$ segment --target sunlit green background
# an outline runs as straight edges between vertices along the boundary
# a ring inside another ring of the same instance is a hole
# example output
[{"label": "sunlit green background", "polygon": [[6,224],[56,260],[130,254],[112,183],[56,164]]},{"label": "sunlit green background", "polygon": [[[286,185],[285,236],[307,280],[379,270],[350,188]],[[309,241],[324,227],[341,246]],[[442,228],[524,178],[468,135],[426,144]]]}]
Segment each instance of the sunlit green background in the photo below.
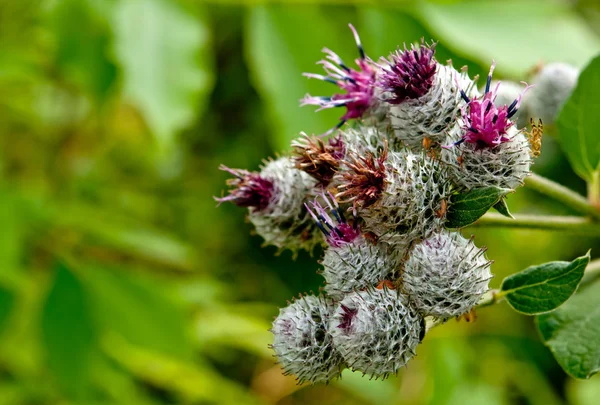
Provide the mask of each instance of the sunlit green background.
[{"label": "sunlit green background", "polygon": [[[292,377],[283,377],[269,350],[271,320],[294,294],[320,288],[317,259],[301,253],[294,262],[289,251],[275,258],[273,248],[263,248],[239,208],[225,204],[217,208],[212,196],[221,195],[226,176],[217,165],[257,169],[263,158],[284,150],[299,131],[322,133],[336,123],[341,111],[314,113],[310,107],[298,108],[298,99],[308,92],[327,94],[334,89],[301,76],[302,71],[319,71],[320,48],[327,46],[351,61],[357,54],[347,23],[357,26],[368,54],[375,59],[407,41],[439,39],[438,60],[452,59],[456,68],[468,63],[471,75],[485,73],[493,57],[498,61],[497,77],[526,81],[540,62],[565,61],[581,67],[600,50],[600,7],[596,1],[380,1],[378,7],[367,1],[294,2],[161,0],[0,0],[0,404],[21,405],[64,404],[458,404],[598,405],[600,378],[580,382],[566,377],[537,336],[532,318],[519,316],[503,304],[480,311],[477,323],[450,322],[428,334],[416,357],[398,377],[381,382],[348,373],[331,385],[297,386]],[[475,229],[477,244],[488,245],[497,287],[503,276],[543,261],[573,259],[593,247],[600,252],[600,241],[556,233]],[[573,174],[553,139],[548,135],[534,170],[584,193],[586,185]],[[513,212],[570,213],[523,188],[508,199]]]}]

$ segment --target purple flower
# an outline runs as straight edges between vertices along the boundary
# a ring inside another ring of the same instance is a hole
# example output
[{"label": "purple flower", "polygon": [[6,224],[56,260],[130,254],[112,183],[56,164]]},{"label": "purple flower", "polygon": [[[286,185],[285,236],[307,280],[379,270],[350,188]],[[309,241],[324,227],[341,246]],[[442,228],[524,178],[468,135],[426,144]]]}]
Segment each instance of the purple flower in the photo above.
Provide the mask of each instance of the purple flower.
[{"label": "purple flower", "polygon": [[353,26],[348,24],[354,35],[360,56],[355,62],[359,69],[353,69],[347,66],[337,54],[324,47],[323,52],[327,54],[326,58],[317,63],[322,64],[327,76],[304,72],[304,76],[329,82],[337,86],[345,92],[344,94],[336,94],[332,96],[316,97],[307,94],[301,101],[301,106],[308,105],[316,105],[320,107],[317,111],[324,109],[338,107],[346,107],[346,113],[341,117],[341,121],[334,129],[342,126],[347,120],[361,118],[374,102],[375,73],[374,64],[366,57],[356,30]]},{"label": "purple flower", "polygon": [[274,189],[273,182],[260,176],[260,174],[240,169],[232,169],[222,165],[218,169],[226,171],[235,177],[226,182],[232,188],[228,196],[214,199],[220,203],[229,201],[241,207],[248,207],[257,211],[261,211],[267,208],[273,195]]},{"label": "purple flower", "polygon": [[327,209],[322,206],[315,200],[312,204],[312,209],[305,203],[306,208],[317,224],[317,225],[324,234],[329,245],[333,247],[340,247],[346,244],[352,243],[356,238],[360,236],[360,231],[355,217],[352,225],[348,224],[341,209],[333,196],[328,192],[331,203],[327,197],[323,192],[322,197],[329,209],[329,211],[335,219],[335,222],[328,214]]},{"label": "purple flower", "polygon": [[[461,108],[462,121],[461,125],[465,133],[462,138],[453,145],[457,145],[463,142],[474,144],[476,150],[495,147],[503,143],[508,142],[512,139],[506,136],[508,129],[515,124],[511,119],[517,112],[523,96],[528,89],[532,87],[523,82],[526,86],[522,93],[508,107],[507,105],[496,107],[494,103],[500,83],[491,91],[490,88],[493,72],[495,67],[495,61],[491,66],[483,96],[470,99],[463,90],[460,90],[462,97],[467,104]],[[452,147],[450,146],[444,146],[445,148]]]},{"label": "purple flower", "polygon": [[406,100],[416,99],[426,94],[432,86],[436,71],[437,63],[434,57],[435,49],[435,43],[430,46],[425,44],[423,38],[420,46],[416,47],[412,45],[409,51],[404,44],[404,51],[398,50],[390,55],[390,61],[384,59],[387,65],[382,66],[382,73],[377,84],[384,92],[391,93],[391,97],[387,98],[386,101],[391,104],[399,104]]}]

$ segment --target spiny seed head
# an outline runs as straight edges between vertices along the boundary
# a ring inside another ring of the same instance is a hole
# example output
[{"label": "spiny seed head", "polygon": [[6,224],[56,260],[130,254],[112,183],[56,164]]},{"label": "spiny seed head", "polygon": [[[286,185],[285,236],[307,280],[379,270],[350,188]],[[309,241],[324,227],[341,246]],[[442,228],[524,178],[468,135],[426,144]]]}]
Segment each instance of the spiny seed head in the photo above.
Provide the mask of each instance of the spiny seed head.
[{"label": "spiny seed head", "polygon": [[336,196],[344,202],[351,203],[355,206],[368,207],[377,201],[385,187],[386,181],[386,171],[385,164],[388,154],[387,145],[378,157],[367,151],[366,156],[355,155],[347,156],[343,163],[345,167],[341,174],[341,178],[337,181],[339,191]]},{"label": "spiny seed head", "polygon": [[391,290],[384,286],[382,289],[370,289],[349,294],[340,302],[330,322],[329,330],[333,338],[334,345],[341,354],[351,369],[360,371],[374,378],[385,378],[392,374],[396,374],[416,353],[416,348],[422,339],[425,331],[423,319],[409,302],[408,298],[397,290]]},{"label": "spiny seed head", "polygon": [[279,316],[275,319],[271,330],[274,336],[272,347],[286,375],[291,374],[295,375],[300,383],[307,381],[313,383],[328,382],[339,377],[344,366],[344,362],[341,356],[333,347],[332,338],[328,331],[330,318],[334,308],[332,302],[321,297],[309,296],[304,296],[279,311]]},{"label": "spiny seed head", "polygon": [[550,63],[542,68],[541,70],[533,79],[536,89],[528,94],[524,101],[532,118],[540,118],[546,124],[551,124],[555,121],[562,106],[571,94],[577,83],[579,72],[578,68],[562,63]]},{"label": "spiny seed head", "polygon": [[[500,84],[499,82],[493,90],[491,87],[492,77],[495,66],[495,61],[491,67],[487,80],[484,94],[480,97],[469,97],[465,95],[463,97],[467,103],[461,108],[461,120],[458,121],[462,128],[463,132],[461,139],[455,142],[453,147],[463,142],[469,143],[475,145],[476,150],[495,147],[510,140],[507,134],[509,128],[513,127],[514,123],[511,119],[517,112],[520,106],[522,98],[525,93],[531,86],[526,86],[521,94],[509,105],[503,105],[498,107],[494,104]],[[444,146],[447,148],[452,146]]]},{"label": "spiny seed head", "polygon": [[322,262],[323,269],[322,274],[326,281],[325,292],[331,297],[338,300],[342,299],[344,295],[359,290],[378,285],[382,280],[397,280],[403,252],[399,252],[392,246],[382,242],[374,244],[362,237],[358,237],[353,242],[339,246],[330,246],[325,252]]},{"label": "spiny seed head", "polygon": [[404,44],[404,50],[397,50],[390,55],[389,60],[383,59],[382,66],[378,79],[377,84],[383,94],[384,100],[391,104],[400,104],[406,100],[417,99],[427,93],[432,86],[434,77],[436,70],[436,62],[434,57],[435,49],[435,44],[430,45],[426,45],[423,38],[420,45],[416,47],[412,44],[410,51]]},{"label": "spiny seed head", "polygon": [[327,75],[326,76],[315,74],[305,73],[304,76],[321,80],[337,85],[345,93],[324,97],[315,97],[307,94],[301,101],[301,105],[316,105],[320,107],[317,111],[336,107],[345,107],[346,111],[336,128],[341,127],[346,121],[363,117],[366,113],[376,105],[378,101],[374,94],[375,85],[376,65],[366,57],[359,37],[354,27],[350,25],[359,51],[360,57],[356,59],[357,69],[349,68],[336,53],[326,48],[323,50],[327,55],[325,59],[320,61]]},{"label": "spiny seed head", "polygon": [[466,71],[459,73],[451,66],[447,66],[436,63],[436,69],[432,84],[428,91],[419,98],[408,99],[398,104],[388,104],[389,109],[388,113],[393,131],[389,138],[405,143],[409,147],[420,148],[425,137],[435,142],[443,142],[447,131],[454,123],[460,111],[461,89],[467,94],[471,95],[476,94],[477,90],[472,80],[470,80]]},{"label": "spiny seed head", "polygon": [[224,165],[220,165],[220,170],[226,171],[235,177],[226,182],[232,189],[227,196],[220,198],[214,198],[220,203],[228,201],[242,207],[247,207],[255,211],[262,211],[267,209],[272,200],[274,188],[273,182],[257,173],[241,169],[232,169]]},{"label": "spiny seed head", "polygon": [[[361,124],[354,127],[355,128],[347,127],[340,131],[340,137],[346,147],[346,156],[365,156],[368,152],[374,156],[379,156],[384,150],[389,142],[388,131],[380,127]],[[341,168],[343,171],[343,166]]]},{"label": "spiny seed head", "polygon": [[324,140],[320,137],[303,134],[303,137],[292,142],[293,153],[294,153],[293,159],[297,168],[307,173],[317,180],[322,186],[327,186],[339,168],[340,162],[344,157],[346,153],[346,148],[343,140],[340,135]]},{"label": "spiny seed head", "polygon": [[443,228],[446,213],[444,209],[445,203],[451,192],[451,187],[445,169],[439,163],[423,153],[417,154],[405,150],[397,152],[391,152],[385,162],[385,172],[386,184],[378,199],[371,205],[361,208],[359,215],[364,220],[363,231],[373,233],[382,241],[392,244],[399,250],[406,249],[415,241],[426,237],[431,233]]},{"label": "spiny seed head", "polygon": [[[441,159],[446,164],[450,179],[458,190],[468,190],[492,186],[509,189],[514,189],[522,185],[525,178],[530,172],[530,167],[532,163],[530,145],[526,137],[513,126],[506,131],[507,142],[503,142],[492,148],[479,149],[476,144],[465,142],[442,150]],[[450,133],[450,140],[458,138],[463,131],[462,127],[457,126]]]},{"label": "spiny seed head", "polygon": [[411,251],[403,272],[403,290],[407,293],[415,307],[424,316],[431,316],[443,319],[459,316],[469,312],[477,303],[483,294],[488,291],[489,281],[492,277],[490,270],[490,262],[486,260],[483,249],[477,248],[472,241],[464,238],[457,232],[452,233],[445,231],[434,235],[418,244]]},{"label": "spiny seed head", "polygon": [[266,244],[275,246],[281,249],[289,249],[295,252],[299,249],[304,249],[311,251],[314,246],[320,242],[319,231],[304,208],[304,203],[315,196],[316,181],[306,173],[295,168],[289,156],[267,161],[260,174],[261,178],[269,180],[273,185],[273,195],[267,208],[261,211],[249,210],[249,220],[255,227],[257,233],[264,238]]}]

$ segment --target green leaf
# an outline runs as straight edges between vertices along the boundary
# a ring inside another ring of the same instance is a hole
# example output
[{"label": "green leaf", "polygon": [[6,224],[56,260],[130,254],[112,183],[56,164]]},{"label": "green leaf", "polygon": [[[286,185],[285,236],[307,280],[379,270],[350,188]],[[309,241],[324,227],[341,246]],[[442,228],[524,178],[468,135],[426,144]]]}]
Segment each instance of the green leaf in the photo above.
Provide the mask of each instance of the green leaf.
[{"label": "green leaf", "polygon": [[122,270],[118,272],[97,266],[87,266],[83,273],[86,286],[90,292],[96,316],[105,331],[115,332],[125,338],[129,343],[143,347],[150,350],[185,359],[189,358],[192,353],[192,347],[187,330],[188,320],[181,306],[176,303],[171,297],[163,293],[164,285],[133,277]]},{"label": "green leaf", "polygon": [[560,366],[571,376],[577,378],[588,378],[600,370],[600,283],[593,283],[580,291],[557,310],[537,317],[537,326],[543,341],[551,350]]},{"label": "green leaf", "polygon": [[[562,61],[581,67],[600,51],[600,40],[582,19],[566,3],[542,0],[511,1],[501,0],[484,1],[473,0],[448,3],[419,2],[417,7],[413,8],[415,16],[439,39],[457,53],[470,57],[488,66],[494,58],[498,63],[496,71],[522,80],[529,70],[541,61]],[[489,19],[493,16],[493,22]]]},{"label": "green leaf", "polygon": [[27,218],[23,202],[12,193],[8,192],[4,189],[0,189],[0,229],[0,261],[1,265],[0,270],[0,280],[8,284],[12,283],[20,278],[21,274],[21,266],[26,235],[27,224],[25,218]]},{"label": "green leaf", "polygon": [[5,327],[10,315],[15,303],[15,296],[14,292],[10,290],[0,286],[0,331],[3,331]]},{"label": "green leaf", "polygon": [[446,228],[461,228],[473,223],[487,212],[490,208],[494,206],[508,193],[512,190],[495,187],[485,187],[487,188],[474,189],[464,193],[453,195],[450,199],[450,203],[446,220]]},{"label": "green leaf", "polygon": [[[331,15],[314,6],[284,5],[286,6],[254,6],[249,11],[246,27],[246,47],[245,51],[253,81],[266,105],[273,137],[272,144],[275,148],[283,150],[289,149],[290,141],[298,136],[301,131],[321,134],[336,125],[343,114],[342,109],[328,110],[315,112],[316,107],[312,106],[299,107],[299,100],[308,93],[312,95],[330,95],[339,90],[330,84],[301,76],[303,72],[322,73],[322,68],[315,63],[324,57],[320,49],[327,47],[344,57],[357,58],[357,53],[352,35],[347,26],[343,30],[343,42],[336,40],[338,36],[331,22]],[[353,51],[343,52],[354,47]]]},{"label": "green leaf", "polygon": [[64,264],[58,264],[54,283],[47,298],[43,309],[41,326],[43,342],[46,352],[47,364],[62,391],[67,395],[75,399],[87,398],[89,392],[91,363],[96,347],[96,333],[83,287],[80,282]]},{"label": "green leaf", "polygon": [[597,112],[600,108],[600,69],[600,56],[598,56],[581,72],[577,85],[571,96],[564,105],[557,120],[558,137],[562,147],[571,165],[577,174],[588,182],[592,181],[594,174],[600,171],[600,116]]},{"label": "green leaf", "polygon": [[124,0],[119,2],[115,11],[115,53],[123,71],[124,90],[127,98],[139,108],[150,128],[162,146],[167,146],[172,143],[175,132],[190,124],[197,114],[212,85],[212,69],[211,55],[208,51],[208,29],[203,15],[186,11],[176,1],[158,0]]},{"label": "green leaf", "polygon": [[514,218],[510,212],[510,211],[505,198],[501,198],[500,201],[493,206],[494,209],[504,216],[505,216],[509,218],[514,219]]},{"label": "green leaf", "polygon": [[245,350],[265,358],[270,358],[274,354],[268,347],[272,340],[272,336],[268,331],[270,327],[270,323],[263,319],[247,314],[240,314],[223,308],[217,312],[212,309],[201,312],[197,318],[196,326],[197,336],[200,343],[204,344],[211,343],[226,346],[231,346]]},{"label": "green leaf", "polygon": [[586,267],[590,260],[589,252],[584,256],[580,257],[571,262],[557,261],[529,267],[522,271],[505,278],[502,283],[500,295],[506,297],[509,304],[517,311],[529,315],[541,314],[555,310],[572,296],[576,290],[583,276]]},{"label": "green leaf", "polygon": [[72,81],[95,96],[99,101],[103,101],[117,78],[117,66],[109,59],[110,29],[108,22],[84,1],[78,0],[58,0],[50,9],[48,13],[48,23],[53,33],[56,37],[56,47],[55,61],[65,79]]}]

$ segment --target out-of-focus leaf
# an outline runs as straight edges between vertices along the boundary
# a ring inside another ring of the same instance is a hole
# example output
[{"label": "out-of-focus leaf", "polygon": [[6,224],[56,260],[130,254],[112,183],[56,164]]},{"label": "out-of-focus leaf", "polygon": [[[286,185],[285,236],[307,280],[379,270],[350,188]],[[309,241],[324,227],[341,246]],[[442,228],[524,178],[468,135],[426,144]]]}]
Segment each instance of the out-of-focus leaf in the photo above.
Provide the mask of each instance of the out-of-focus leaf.
[{"label": "out-of-focus leaf", "polygon": [[89,7],[86,1],[76,0],[57,0],[51,7],[48,14],[49,27],[56,38],[55,62],[65,78],[82,86],[101,101],[106,97],[117,77],[117,69],[114,63],[109,59],[110,29],[108,22],[104,20]]},{"label": "out-of-focus leaf", "polygon": [[153,385],[175,393],[183,398],[183,403],[202,403],[207,402],[216,404],[231,405],[243,404],[254,405],[264,404],[264,402],[255,397],[241,386],[221,376],[207,364],[197,361],[193,364],[182,361],[178,361],[131,345],[119,338],[110,337],[104,341],[103,347],[112,359],[126,368],[135,376]]},{"label": "out-of-focus leaf", "polygon": [[220,345],[236,347],[266,358],[272,358],[273,352],[267,347],[272,341],[272,336],[268,331],[270,324],[266,320],[246,315],[237,314],[223,308],[217,311],[213,310],[204,311],[198,315],[196,324],[197,336],[200,344],[210,343]]},{"label": "out-of-focus leaf", "polygon": [[542,0],[503,0],[485,1],[472,0],[460,2],[446,3],[419,2],[418,6],[413,8],[415,15],[431,32],[457,53],[470,57],[488,66],[494,58],[498,63],[497,70],[506,74],[520,79],[541,60],[545,62],[556,61],[563,61],[579,67],[588,62],[600,49],[600,41],[581,19],[570,9],[566,3]]},{"label": "out-of-focus leaf", "polygon": [[57,265],[54,284],[48,296],[43,309],[42,320],[42,334],[43,342],[46,352],[47,363],[58,385],[65,394],[75,399],[83,399],[89,396],[91,362],[96,346],[96,333],[91,313],[82,284],[64,264]]},{"label": "out-of-focus leaf", "polygon": [[190,124],[193,118],[199,114],[212,85],[212,65],[211,56],[208,52],[208,32],[205,19],[199,8],[193,13],[183,8],[178,2],[165,0],[123,0],[117,4],[115,14],[115,53],[123,71],[124,90],[127,97],[139,108],[162,147],[172,144],[175,132]]},{"label": "out-of-focus leaf", "polygon": [[191,247],[170,234],[153,229],[137,221],[131,221],[118,215],[102,211],[95,207],[82,204],[61,204],[54,206],[45,201],[40,201],[34,213],[40,216],[41,220],[57,227],[67,227],[91,237],[93,241],[116,249],[128,255],[164,265],[187,271],[195,269],[196,261],[195,253]]},{"label": "out-of-focus leaf", "polygon": [[508,303],[517,311],[529,315],[545,313],[556,309],[571,297],[576,290],[583,276],[586,267],[590,260],[589,252],[584,256],[580,257],[571,262],[558,261],[546,263],[536,266],[532,266],[520,272],[505,278],[502,283],[501,294],[506,296]]},{"label": "out-of-focus leaf", "polygon": [[10,283],[14,281],[21,267],[21,261],[23,250],[24,239],[27,225],[23,218],[25,214],[22,209],[21,202],[14,194],[0,190],[0,279],[6,282]]},{"label": "out-of-focus leaf", "polygon": [[0,286],[0,332],[3,331],[12,309],[13,309],[15,301],[15,296],[14,292],[10,290]]},{"label": "out-of-focus leaf", "polygon": [[507,193],[512,190],[495,187],[485,187],[487,188],[476,189],[463,193],[451,196],[446,221],[446,227],[454,229],[464,227],[473,223],[482,216],[492,207],[498,203]]},{"label": "out-of-focus leaf", "polygon": [[144,347],[150,350],[181,358],[190,358],[192,351],[192,347],[187,328],[188,320],[181,305],[177,304],[172,298],[163,292],[164,286],[144,280],[135,278],[123,271],[118,272],[97,266],[87,266],[83,274],[87,289],[90,291],[96,316],[103,328],[107,332],[112,331],[122,336],[132,344]]},{"label": "out-of-focus leaf", "polygon": [[361,7],[359,10],[361,39],[367,52],[374,60],[378,60],[381,56],[386,57],[393,51],[405,44],[409,48],[411,43],[418,43],[422,37],[428,43],[437,42],[435,56],[440,63],[444,63],[451,58],[454,67],[458,69],[464,66],[468,66],[471,77],[481,73],[480,67],[469,60],[450,51],[439,38],[434,37],[425,27],[406,10],[382,7]]},{"label": "out-of-focus leaf", "polygon": [[594,176],[598,176],[600,169],[600,116],[598,112],[600,108],[600,56],[598,56],[581,72],[576,88],[564,105],[557,120],[558,132],[558,137],[570,163],[577,174],[588,182],[592,180]]},{"label": "out-of-focus leaf", "polygon": [[152,397],[152,393],[141,388],[133,375],[119,365],[114,363],[106,356],[100,356],[94,364],[92,371],[92,379],[104,392],[111,400],[110,404],[121,405],[162,405],[163,403]]},{"label": "out-of-focus leaf", "polygon": [[389,403],[391,398],[397,398],[399,393],[396,385],[393,380],[389,380],[381,381],[376,384],[372,384],[372,381],[364,377],[362,373],[352,371],[347,369],[342,373],[342,378],[334,383],[334,385],[342,388],[355,396],[364,400],[371,404],[382,404]]},{"label": "out-of-focus leaf", "polygon": [[278,149],[287,150],[289,146],[290,140],[298,137],[300,131],[321,134],[336,125],[343,114],[342,109],[315,112],[316,107],[312,106],[299,107],[299,99],[308,93],[312,95],[331,95],[340,90],[330,84],[301,76],[303,72],[323,73],[321,67],[315,63],[325,56],[320,52],[324,46],[343,56],[347,54],[358,56],[356,50],[352,53],[343,51],[355,46],[350,30],[347,31],[342,48],[337,40],[338,34],[333,28],[330,16],[317,6],[271,5],[251,7],[246,23],[245,50],[254,83],[267,107],[273,136],[272,145]]},{"label": "out-of-focus leaf", "polygon": [[572,377],[583,379],[588,378],[600,370],[600,283],[595,283],[584,288],[558,309],[550,313],[537,316],[537,326],[543,341],[551,350],[560,366]]}]

